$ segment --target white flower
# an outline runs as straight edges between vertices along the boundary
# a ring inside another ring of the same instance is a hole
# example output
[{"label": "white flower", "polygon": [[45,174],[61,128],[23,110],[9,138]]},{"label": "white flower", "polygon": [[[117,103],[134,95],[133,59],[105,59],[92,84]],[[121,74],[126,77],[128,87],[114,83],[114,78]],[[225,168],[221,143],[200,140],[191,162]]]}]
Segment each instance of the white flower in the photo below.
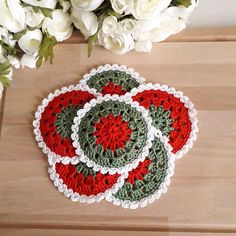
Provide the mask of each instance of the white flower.
[{"label": "white flower", "polygon": [[96,13],[80,10],[78,10],[73,8],[72,11],[72,20],[74,24],[82,33],[85,37],[86,38],[87,38],[92,35],[93,35],[97,32],[98,26],[98,20],[96,15],[94,14]]},{"label": "white flower", "polygon": [[113,16],[109,16],[105,18],[103,22],[102,29],[103,32],[107,34],[110,34],[108,33],[112,32],[118,27],[117,18]]},{"label": "white flower", "polygon": [[9,33],[7,29],[3,27],[0,26],[0,40],[4,42],[6,44],[12,47],[14,47],[16,41],[14,40],[13,39],[13,35]]},{"label": "white flower", "polygon": [[141,28],[140,34],[136,39],[137,41],[141,41],[150,40],[153,42],[158,42],[162,41],[171,35],[176,33],[183,29],[185,27],[185,23],[182,19],[182,17],[185,17],[185,13],[184,8],[176,7],[170,7],[161,13],[158,17],[154,17],[147,20],[140,21]]},{"label": "white flower", "polygon": [[26,16],[26,24],[31,27],[33,28],[41,25],[42,22],[45,17],[44,16],[41,12],[42,11],[36,12],[34,11],[32,7],[27,7],[25,8]]},{"label": "white flower", "polygon": [[70,1],[60,0],[59,1],[60,3],[63,8],[63,12],[66,12],[70,9],[71,5]]},{"label": "white flower", "polygon": [[38,29],[31,31],[29,30],[20,38],[18,42],[19,46],[26,54],[31,55],[38,51],[40,47],[42,40],[43,36],[41,30],[39,29]]},{"label": "white flower", "polygon": [[133,19],[127,18],[119,22],[119,25],[122,29],[123,30],[128,33],[131,33],[132,34],[134,38],[138,36],[136,35],[139,35],[140,30],[140,26],[139,21]]},{"label": "white flower", "polygon": [[0,100],[1,100],[4,88],[2,82],[0,80]]},{"label": "white flower", "polygon": [[100,45],[101,45],[108,50],[109,50],[117,54],[123,54],[133,49],[134,47],[134,41],[131,33],[128,33],[123,30],[118,23],[116,18],[112,16],[109,16],[104,20],[103,25],[98,34],[98,41]]},{"label": "white flower", "polygon": [[24,69],[25,66],[31,68],[36,68],[37,56],[37,52],[36,54],[30,55],[24,54],[22,58],[21,59],[21,65]]},{"label": "white flower", "polygon": [[104,0],[71,0],[71,3],[74,8],[80,8],[86,11],[92,11],[96,9],[102,4]]},{"label": "white flower", "polygon": [[151,52],[152,46],[152,42],[149,40],[145,40],[147,41],[139,41],[135,42],[135,50],[139,52]]},{"label": "white flower", "polygon": [[56,40],[60,42],[68,38],[72,35],[73,30],[71,18],[69,14],[68,13],[64,13],[63,10],[59,9],[56,10],[52,12],[52,19],[47,17],[45,19],[42,26],[43,31],[47,31],[51,36],[55,36]]},{"label": "white flower", "polygon": [[[147,20],[144,20],[140,21],[140,26],[141,24],[140,31],[141,29],[139,36],[134,39],[137,41],[136,43],[135,49],[137,49],[137,51],[148,51],[148,53],[151,49],[150,46],[150,42],[159,42],[164,40],[173,34],[176,34],[184,29],[186,26],[185,20],[186,20],[189,13],[188,12],[187,8],[180,6],[182,7],[170,7],[163,11],[158,17],[154,17]],[[143,44],[143,49],[142,47]]]},{"label": "white flower", "polygon": [[8,57],[7,57],[9,62],[15,69],[19,69],[21,65],[20,62],[20,60],[14,56],[9,55]]},{"label": "white flower", "polygon": [[160,27],[157,29],[156,34],[154,34],[152,38],[152,42],[159,42],[164,40],[170,36],[171,35],[179,33],[181,31],[186,28],[186,20],[189,13],[188,12],[187,8],[183,7],[171,7],[163,11],[163,12],[160,16]]},{"label": "white flower", "polygon": [[165,9],[169,6],[172,0],[130,0],[129,2],[128,13],[130,13],[137,19],[146,19],[153,15],[157,16],[159,14]]},{"label": "white flower", "polygon": [[57,0],[22,0],[22,2],[24,2],[32,6],[35,6],[44,8],[55,9],[57,2]]},{"label": "white flower", "polygon": [[126,0],[111,0],[112,7],[114,11],[120,14],[121,14],[127,10],[128,8],[128,1]]},{"label": "white flower", "polygon": [[23,8],[20,4],[20,1],[18,0],[1,0],[0,3],[0,7],[1,11],[0,16],[0,25],[1,25],[6,28],[11,32],[16,33],[21,31],[26,27],[25,20],[25,12]]}]

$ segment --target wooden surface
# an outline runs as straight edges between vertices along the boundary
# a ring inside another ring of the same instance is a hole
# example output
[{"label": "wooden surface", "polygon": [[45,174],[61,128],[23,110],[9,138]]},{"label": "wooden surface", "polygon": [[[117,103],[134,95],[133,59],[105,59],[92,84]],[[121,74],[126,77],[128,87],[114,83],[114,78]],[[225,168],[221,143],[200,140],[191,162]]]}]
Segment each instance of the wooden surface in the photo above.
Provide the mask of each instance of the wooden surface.
[{"label": "wooden surface", "polygon": [[[236,41],[236,27],[227,27],[225,28],[190,28],[185,30],[178,34],[172,36],[166,39],[165,42],[210,42],[223,41],[227,42],[232,41]],[[75,31],[72,36],[67,40],[62,42],[62,44],[72,44],[85,43],[86,41],[79,31]]]},{"label": "wooden surface", "polygon": [[[97,47],[93,52],[92,58],[87,59],[86,44],[68,44],[56,46],[54,65],[45,65],[39,70],[26,69],[17,71],[14,76],[14,80],[2,101],[1,115],[3,113],[0,147],[0,235],[6,236],[23,235],[121,235],[135,235],[139,236],[148,235],[194,236],[199,235],[236,235],[236,41],[229,42],[166,42],[155,45],[151,54],[144,54],[132,52],[123,56],[117,56]],[[105,63],[122,63],[134,68],[150,82],[156,82],[173,86],[181,90],[192,99],[198,111],[200,132],[198,139],[193,148],[184,158],[176,162],[176,170],[167,194],[163,195],[161,199],[145,208],[131,211],[122,209],[105,202],[91,205],[74,203],[58,192],[49,179],[47,173],[47,161],[34,140],[32,124],[35,110],[43,98],[56,89],[66,85],[78,82],[82,75],[87,72],[93,67]]]}]

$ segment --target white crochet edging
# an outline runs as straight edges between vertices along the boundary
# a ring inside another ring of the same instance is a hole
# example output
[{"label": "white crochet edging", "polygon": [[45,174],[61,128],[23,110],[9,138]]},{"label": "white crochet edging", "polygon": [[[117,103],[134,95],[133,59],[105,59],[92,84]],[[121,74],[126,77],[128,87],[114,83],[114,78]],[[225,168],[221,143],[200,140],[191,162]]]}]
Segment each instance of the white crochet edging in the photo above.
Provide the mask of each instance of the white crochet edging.
[{"label": "white crochet edging", "polygon": [[180,99],[180,100],[188,110],[189,120],[190,118],[191,124],[191,131],[189,137],[187,141],[181,149],[175,153],[175,157],[178,159],[182,158],[184,154],[185,154],[192,148],[193,144],[193,143],[197,138],[197,134],[199,130],[199,129],[197,125],[198,121],[196,108],[195,110],[194,105],[187,96],[184,95],[182,91],[177,91],[175,88],[164,85],[148,83],[149,84],[143,84],[141,85],[137,88],[132,89],[129,94],[131,98],[139,93],[140,93],[146,90],[159,90],[164,91],[174,96],[175,97]]},{"label": "white crochet edging", "polygon": [[167,172],[164,180],[161,184],[158,190],[157,190],[152,194],[147,197],[144,198],[139,201],[122,200],[117,198],[113,195],[106,197],[107,201],[112,203],[117,206],[121,206],[122,208],[129,209],[133,209],[142,208],[160,198],[162,193],[166,193],[167,192],[167,188],[170,184],[171,182],[171,178],[174,174],[175,165],[174,162],[175,160],[174,155],[172,152],[172,148],[169,143],[168,144],[169,140],[167,137],[163,136],[161,132],[157,129],[156,137],[160,139],[160,140],[163,144],[167,152],[168,160],[167,168]]},{"label": "white crochet edging", "polygon": [[40,127],[40,122],[42,114],[50,102],[56,97],[67,92],[77,91],[79,90],[88,92],[95,96],[97,96],[97,94],[95,90],[94,89],[90,89],[89,87],[85,85],[78,84],[76,85],[71,85],[67,87],[64,87],[59,90],[58,89],[48,95],[48,97],[43,99],[42,103],[37,109],[37,110],[35,114],[35,119],[33,122],[34,132],[36,141],[38,142],[38,146],[42,149],[43,153],[47,155],[48,157],[48,161],[51,165],[57,162],[62,162],[63,164],[67,164],[74,161],[71,161],[73,158],[66,156],[62,156],[57,154],[51,150],[50,149],[45,143],[41,134]]},{"label": "white crochet edging", "polygon": [[[93,68],[90,72],[85,74],[80,82],[81,84],[86,85],[87,85],[87,83],[90,79],[90,78],[96,74],[106,71],[112,70],[116,70],[127,73],[128,74],[140,84],[142,84],[145,80],[144,78],[140,76],[138,72],[136,72],[133,68],[129,68],[124,65],[112,64],[104,64],[106,65],[102,65],[96,68]],[[101,93],[100,94],[101,96]]]},{"label": "white crochet edging", "polygon": [[123,186],[124,182],[127,177],[127,175],[129,174],[125,173],[118,177],[117,182],[110,188],[105,191],[105,192],[94,195],[89,196],[85,195],[80,195],[79,193],[75,192],[71,189],[68,189],[67,185],[66,185],[60,177],[58,173],[56,171],[56,167],[55,169],[56,164],[53,164],[52,166],[48,168],[48,172],[50,176],[50,178],[53,182],[55,186],[56,188],[57,186],[58,191],[64,193],[65,196],[70,199],[74,202],[86,203],[91,204],[89,203],[99,202],[105,198],[109,198],[112,194],[114,194]]},{"label": "white crochet edging", "polygon": [[[102,97],[98,97],[97,99],[93,99],[88,103],[85,104],[84,109],[79,110],[77,113],[77,117],[74,118],[74,123],[72,126],[72,133],[71,137],[74,143],[72,143],[76,150],[76,154],[80,157],[73,159],[74,163],[81,161],[85,163],[88,167],[92,167],[94,171],[101,171],[102,174],[108,173],[112,174],[119,173],[119,174],[130,171],[138,166],[139,162],[143,161],[149,153],[149,149],[152,145],[152,141],[154,140],[154,136],[156,131],[156,129],[151,125],[152,121],[148,114],[148,111],[139,105],[138,102],[134,102],[130,99],[130,95],[126,95],[122,96],[115,95],[111,96],[112,95],[106,95]],[[99,104],[105,101],[110,101],[108,100],[123,102],[129,105],[134,108],[141,113],[147,125],[147,138],[146,143],[141,152],[135,160],[128,164],[122,167],[116,168],[111,168],[102,166],[89,159],[85,154],[80,145],[78,141],[79,135],[78,137],[79,127],[80,123],[82,119],[86,114],[89,111],[98,104]]]}]

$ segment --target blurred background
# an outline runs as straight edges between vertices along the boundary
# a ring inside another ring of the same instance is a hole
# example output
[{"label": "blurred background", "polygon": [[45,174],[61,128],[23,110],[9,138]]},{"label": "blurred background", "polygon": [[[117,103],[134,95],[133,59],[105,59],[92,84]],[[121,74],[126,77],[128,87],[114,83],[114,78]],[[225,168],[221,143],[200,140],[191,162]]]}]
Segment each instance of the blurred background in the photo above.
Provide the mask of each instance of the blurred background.
[{"label": "blurred background", "polygon": [[235,26],[236,28],[236,0],[199,0],[199,5],[195,10],[192,15],[190,19],[190,23],[189,27],[230,27]]}]

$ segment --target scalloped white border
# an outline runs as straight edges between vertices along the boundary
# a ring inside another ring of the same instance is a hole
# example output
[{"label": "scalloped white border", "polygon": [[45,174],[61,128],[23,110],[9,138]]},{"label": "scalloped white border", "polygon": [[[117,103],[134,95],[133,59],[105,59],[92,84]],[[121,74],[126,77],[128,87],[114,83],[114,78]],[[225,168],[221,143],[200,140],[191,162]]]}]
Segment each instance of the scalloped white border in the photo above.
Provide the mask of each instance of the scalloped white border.
[{"label": "scalloped white border", "polygon": [[188,110],[188,114],[191,122],[191,130],[190,135],[186,143],[180,150],[175,153],[175,157],[178,159],[182,158],[184,154],[186,154],[193,145],[193,143],[197,138],[197,134],[199,131],[199,129],[197,125],[198,121],[196,108],[195,110],[194,105],[187,96],[184,95],[182,91],[177,91],[175,88],[164,85],[148,83],[149,84],[143,84],[138,87],[139,88],[134,88],[130,91],[129,95],[132,97],[146,90],[159,90],[164,91],[174,96],[175,97],[180,99],[180,100]]},{"label": "scalloped white border", "polygon": [[[87,85],[87,83],[90,79],[93,76],[98,73],[100,73],[106,71],[112,70],[116,70],[127,73],[128,74],[139,83],[142,84],[144,83],[145,79],[138,74],[140,73],[136,72],[133,68],[129,68],[125,66],[127,65],[109,64],[104,64],[106,65],[101,65],[96,68],[94,68],[88,73],[87,73],[84,75],[82,80],[80,80],[80,84]],[[94,90],[102,96],[101,92],[100,94],[96,89]]]},{"label": "scalloped white border", "polygon": [[54,92],[49,94],[48,97],[43,99],[42,104],[38,107],[36,112],[35,115],[35,119],[33,122],[34,132],[36,141],[38,142],[38,146],[42,149],[43,153],[47,155],[48,157],[48,161],[51,165],[57,162],[62,162],[63,164],[67,164],[71,162],[73,163],[74,162],[70,160],[73,158],[67,156],[63,156],[59,155],[54,152],[48,147],[44,141],[40,131],[40,122],[42,114],[50,102],[56,97],[67,92],[77,91],[81,90],[82,91],[86,91],[90,93],[96,97],[98,95],[94,89],[90,89],[89,87],[85,85],[78,84],[76,85],[70,85],[70,86],[55,90]]},{"label": "scalloped white border", "polygon": [[170,178],[174,175],[175,164],[175,158],[173,153],[172,152],[172,148],[167,137],[163,136],[161,132],[157,129],[156,137],[160,139],[164,146],[167,152],[168,157],[167,172],[167,173],[164,180],[161,184],[158,190],[157,190],[152,194],[147,197],[144,198],[139,201],[122,200],[115,197],[114,195],[108,196],[106,198],[107,201],[112,203],[117,206],[120,206],[126,209],[133,209],[142,208],[160,198],[161,194],[167,192],[167,188],[170,184],[171,182]]},{"label": "scalloped white border", "polygon": [[[133,102],[128,93],[122,96],[114,95],[112,96],[108,94],[102,97],[98,97],[97,99],[93,99],[89,102],[85,104],[84,109],[79,110],[77,113],[77,117],[74,118],[74,123],[72,126],[72,133],[71,137],[74,142],[72,143],[76,150],[76,154],[80,157],[77,159],[78,163],[80,161],[85,162],[88,167],[92,167],[94,171],[101,171],[102,174],[108,173],[112,174],[117,173],[121,174],[129,171],[137,167],[139,163],[144,160],[149,153],[149,149],[152,145],[152,141],[154,140],[154,136],[157,130],[151,125],[152,121],[148,114],[148,111],[138,104],[138,102]],[[134,161],[122,167],[116,168],[112,168],[104,167],[96,163],[88,158],[85,154],[80,145],[78,141],[78,135],[79,127],[81,120],[85,115],[89,111],[98,104],[99,104],[105,101],[109,101],[110,100],[115,101],[124,102],[134,108],[141,113],[147,125],[147,136],[146,145],[144,146],[142,151]],[[77,158],[73,158],[74,163],[76,163],[76,159]]]},{"label": "scalloped white border", "polygon": [[128,175],[127,173],[122,174],[119,178],[118,176],[117,182],[110,188],[105,191],[105,192],[94,195],[89,196],[83,195],[78,194],[80,193],[75,192],[71,189],[68,189],[67,185],[66,185],[60,177],[55,168],[56,164],[55,163],[50,167],[48,168],[48,172],[51,180],[53,181],[54,185],[58,190],[60,192],[64,193],[65,196],[70,199],[74,202],[86,203],[91,204],[89,203],[99,202],[105,198],[110,198],[111,195],[114,194],[123,186],[124,182]]}]

